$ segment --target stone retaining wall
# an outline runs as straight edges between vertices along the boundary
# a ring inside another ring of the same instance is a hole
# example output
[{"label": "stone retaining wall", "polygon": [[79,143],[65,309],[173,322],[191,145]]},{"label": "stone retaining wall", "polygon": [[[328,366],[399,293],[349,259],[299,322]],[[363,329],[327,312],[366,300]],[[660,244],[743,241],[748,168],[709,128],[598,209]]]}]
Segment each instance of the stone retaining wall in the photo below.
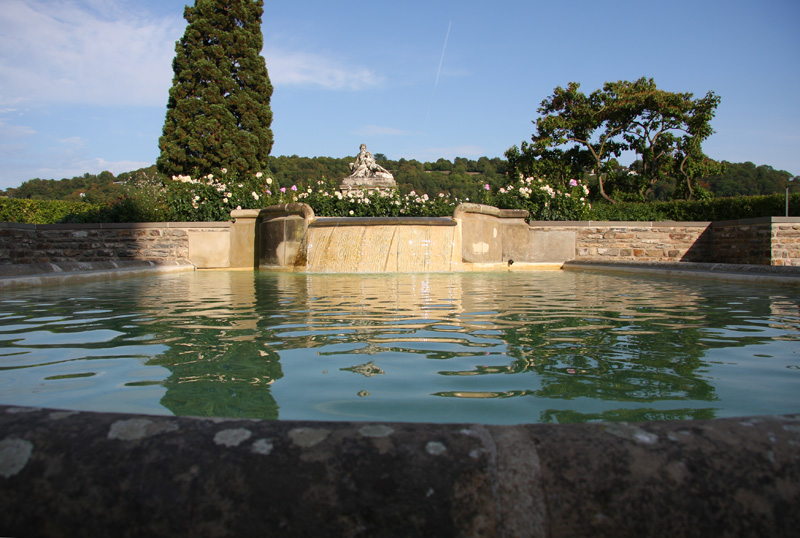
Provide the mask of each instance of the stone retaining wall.
[{"label": "stone retaining wall", "polygon": [[0,264],[82,263],[91,262],[139,260],[162,262],[195,261],[198,266],[228,266],[220,257],[227,259],[229,247],[228,238],[230,223],[142,223],[120,224],[64,224],[40,225],[0,223]]},{"label": "stone retaining wall", "polygon": [[714,251],[715,261],[723,263],[739,263],[786,266],[800,265],[800,219],[775,217],[767,219],[752,219],[737,221],[724,221],[713,223]]},{"label": "stone retaining wall", "polygon": [[572,231],[575,235],[576,249],[574,259],[581,260],[625,261],[650,262],[654,261],[800,266],[800,219],[793,217],[768,217],[733,221],[709,222],[534,222],[529,225],[532,232],[549,233],[560,231]]},{"label": "stone retaining wall", "polygon": [[[474,204],[462,204],[452,217],[453,233],[420,238],[427,246],[446,239],[454,244],[460,241],[461,260],[453,259],[446,270],[458,270],[460,264],[500,264],[509,262],[560,263],[569,260],[693,262],[790,266],[800,266],[800,218],[776,217],[712,223],[704,222],[543,222],[524,223],[524,212],[500,209]],[[176,223],[33,225],[0,223],[0,264],[22,264],[140,260],[167,262],[187,260],[199,268],[252,267],[292,267],[302,271],[307,260],[309,226],[322,223],[305,204],[290,204],[263,209],[234,212],[234,222],[212,223]],[[442,226],[443,218],[427,224],[422,219],[383,219],[381,226],[408,226],[408,221],[420,226]],[[361,226],[368,231],[376,225],[361,219],[347,222],[348,231]]]},{"label": "stone retaining wall", "polygon": [[531,224],[531,229],[540,232],[557,231],[573,231],[576,236],[576,246],[575,259],[595,259],[624,261],[711,261],[713,257],[713,241],[708,229],[711,223],[699,222],[667,223],[659,222],[626,222],[550,223],[536,222]]},{"label": "stone retaining wall", "polygon": [[781,266],[800,266],[800,222],[788,222],[789,219],[773,219],[771,245],[771,264]]}]

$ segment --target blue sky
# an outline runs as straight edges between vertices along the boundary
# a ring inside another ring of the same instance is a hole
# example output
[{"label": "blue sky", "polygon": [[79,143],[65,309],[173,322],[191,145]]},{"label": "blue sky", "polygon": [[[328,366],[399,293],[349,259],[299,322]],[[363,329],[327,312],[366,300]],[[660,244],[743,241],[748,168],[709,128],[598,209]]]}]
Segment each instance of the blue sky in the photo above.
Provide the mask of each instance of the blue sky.
[{"label": "blue sky", "polygon": [[[689,0],[653,1],[427,0],[378,1],[266,0],[263,20],[264,54],[273,86],[273,155],[351,157],[361,143],[389,157],[436,161],[439,157],[501,157],[507,148],[530,138],[538,104],[556,88],[576,80],[588,94],[606,81],[653,77],[661,89],[693,92],[697,98],[712,90],[723,98],[712,124],[716,132],[705,144],[706,153],[715,159],[766,164],[800,175],[800,31],[800,3],[796,0]],[[12,187],[34,177],[54,179],[109,170],[116,174],[155,163],[165,113],[175,43],[184,32],[183,0],[2,0],[0,12],[0,188]]]}]

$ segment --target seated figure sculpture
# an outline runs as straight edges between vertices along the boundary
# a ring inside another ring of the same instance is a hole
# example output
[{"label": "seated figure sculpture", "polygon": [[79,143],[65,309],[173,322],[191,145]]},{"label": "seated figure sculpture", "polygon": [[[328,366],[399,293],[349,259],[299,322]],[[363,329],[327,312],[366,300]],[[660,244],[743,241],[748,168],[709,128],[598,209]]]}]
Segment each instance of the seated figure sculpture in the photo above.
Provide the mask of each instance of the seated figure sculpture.
[{"label": "seated figure sculpture", "polygon": [[377,164],[371,152],[367,151],[366,144],[361,144],[359,153],[353,162],[349,163],[351,174],[343,180],[339,190],[368,189],[376,189],[383,190],[396,188],[396,183],[391,173],[384,168]]}]

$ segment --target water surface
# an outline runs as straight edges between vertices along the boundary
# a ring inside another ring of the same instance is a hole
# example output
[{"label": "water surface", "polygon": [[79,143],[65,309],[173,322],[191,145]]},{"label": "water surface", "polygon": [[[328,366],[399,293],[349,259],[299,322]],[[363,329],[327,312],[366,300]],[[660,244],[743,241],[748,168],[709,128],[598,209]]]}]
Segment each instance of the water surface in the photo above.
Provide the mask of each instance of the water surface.
[{"label": "water surface", "polygon": [[574,272],[336,275],[251,272],[200,272],[4,292],[0,304],[0,403],[84,410],[283,419],[513,423],[706,418],[800,412],[800,303],[793,288],[719,283],[689,279],[619,276]]}]

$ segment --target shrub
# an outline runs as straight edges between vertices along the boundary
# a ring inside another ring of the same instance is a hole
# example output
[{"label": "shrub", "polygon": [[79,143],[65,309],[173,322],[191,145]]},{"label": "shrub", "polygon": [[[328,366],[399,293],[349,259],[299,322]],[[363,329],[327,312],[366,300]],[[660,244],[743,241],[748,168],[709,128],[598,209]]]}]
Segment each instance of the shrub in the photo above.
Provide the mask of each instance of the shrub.
[{"label": "shrub", "polygon": [[370,189],[353,190],[343,193],[339,191],[335,183],[328,180],[317,181],[316,188],[308,187],[296,196],[296,201],[309,204],[318,216],[339,217],[353,216],[362,217],[397,217],[401,216],[420,217],[435,217],[452,215],[455,208],[461,202],[458,198],[440,193],[434,197],[430,197],[426,194],[418,195],[413,191],[402,196],[397,190],[385,191]]},{"label": "shrub", "polygon": [[[594,205],[588,216],[588,220],[629,221],[720,221],[785,215],[785,195],[777,195],[706,199],[694,201],[680,200],[665,202],[623,203],[614,204],[598,203]],[[800,194],[792,194],[790,202],[790,216],[800,216]]]},{"label": "shrub", "polygon": [[591,206],[586,199],[589,192],[588,187],[575,179],[569,180],[565,188],[560,189],[551,185],[543,178],[524,177],[520,176],[516,181],[498,189],[496,193],[492,192],[488,184],[484,185],[484,194],[480,202],[503,209],[524,209],[529,211],[529,220],[585,220],[590,213]]},{"label": "shrub", "polygon": [[[414,193],[402,194],[397,191],[359,190],[341,193],[335,182],[323,179],[308,187],[279,187],[276,182],[260,173],[247,176],[225,172],[219,177],[209,175],[199,178],[182,176],[142,179],[129,182],[122,198],[104,205],[74,202],[0,198],[0,221],[20,223],[92,222],[227,221],[233,209],[255,209],[286,202],[301,202],[309,204],[318,216],[341,217],[432,217],[451,216],[458,203],[471,201],[443,193],[433,196]],[[724,198],[692,201],[605,203],[590,205],[586,199],[587,187],[577,180],[570,180],[565,187],[553,187],[546,180],[528,177],[518,179],[494,191],[487,183],[478,199],[473,201],[505,209],[524,209],[530,212],[529,220],[665,221],[714,221],[785,215],[785,195]],[[790,203],[791,215],[800,217],[800,194],[793,194]]]},{"label": "shrub", "polygon": [[0,198],[0,222],[39,224],[47,224],[59,222],[75,222],[80,220],[81,216],[101,210],[102,206],[81,202],[72,202],[52,200],[40,200],[22,199]]}]

